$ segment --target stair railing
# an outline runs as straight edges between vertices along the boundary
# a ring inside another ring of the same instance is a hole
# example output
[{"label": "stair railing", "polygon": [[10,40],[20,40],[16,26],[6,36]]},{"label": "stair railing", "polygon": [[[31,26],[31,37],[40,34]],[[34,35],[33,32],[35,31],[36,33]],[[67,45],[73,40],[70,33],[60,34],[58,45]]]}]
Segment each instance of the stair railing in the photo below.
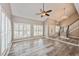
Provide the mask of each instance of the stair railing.
[{"label": "stair railing", "polygon": [[69,25],[68,25],[66,33],[66,37],[68,37],[71,32],[78,28],[79,28],[79,19],[76,20],[72,23]]}]

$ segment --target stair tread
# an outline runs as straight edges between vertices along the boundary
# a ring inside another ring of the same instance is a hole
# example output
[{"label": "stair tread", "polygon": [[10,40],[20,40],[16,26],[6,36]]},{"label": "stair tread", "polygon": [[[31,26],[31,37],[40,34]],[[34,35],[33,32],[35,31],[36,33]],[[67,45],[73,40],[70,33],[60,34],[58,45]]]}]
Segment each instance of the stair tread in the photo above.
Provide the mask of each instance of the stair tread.
[{"label": "stair tread", "polygon": [[70,35],[69,37],[77,39],[79,39],[79,37],[77,36]]}]

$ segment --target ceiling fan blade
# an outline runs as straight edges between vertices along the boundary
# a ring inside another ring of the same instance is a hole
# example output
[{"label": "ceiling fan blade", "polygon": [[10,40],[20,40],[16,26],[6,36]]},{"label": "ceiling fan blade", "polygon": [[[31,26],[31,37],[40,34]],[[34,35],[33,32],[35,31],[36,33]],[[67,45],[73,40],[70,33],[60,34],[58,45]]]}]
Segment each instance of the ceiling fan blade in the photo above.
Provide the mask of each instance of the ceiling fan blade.
[{"label": "ceiling fan blade", "polygon": [[36,13],[36,15],[40,15],[42,13]]},{"label": "ceiling fan blade", "polygon": [[48,11],[45,12],[47,13],[52,12],[52,10],[48,10]]},{"label": "ceiling fan blade", "polygon": [[49,14],[45,14],[47,16],[51,16]]}]

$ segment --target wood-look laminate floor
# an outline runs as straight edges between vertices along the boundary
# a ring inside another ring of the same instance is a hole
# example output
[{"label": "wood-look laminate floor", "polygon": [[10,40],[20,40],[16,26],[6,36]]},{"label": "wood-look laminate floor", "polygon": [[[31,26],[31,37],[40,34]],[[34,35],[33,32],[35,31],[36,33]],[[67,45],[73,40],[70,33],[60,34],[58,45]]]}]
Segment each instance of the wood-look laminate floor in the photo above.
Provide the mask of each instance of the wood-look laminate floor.
[{"label": "wood-look laminate floor", "polygon": [[[79,47],[78,46],[74,46],[72,45],[66,44],[62,42],[57,41],[44,38],[40,38],[36,39],[33,39],[19,42],[13,43],[12,48],[10,50],[9,54],[7,55],[12,56],[79,56]],[[51,38],[54,39],[56,38]]]}]

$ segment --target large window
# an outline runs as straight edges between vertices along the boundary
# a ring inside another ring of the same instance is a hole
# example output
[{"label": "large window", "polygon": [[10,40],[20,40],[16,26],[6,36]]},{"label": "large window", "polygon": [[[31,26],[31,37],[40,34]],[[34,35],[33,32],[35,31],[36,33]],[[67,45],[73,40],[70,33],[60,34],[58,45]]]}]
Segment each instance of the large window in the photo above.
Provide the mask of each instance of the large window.
[{"label": "large window", "polygon": [[34,36],[37,36],[40,35],[38,36],[43,35],[43,25],[34,25]]},{"label": "large window", "polygon": [[56,26],[56,33],[58,33],[60,28],[59,26]]},{"label": "large window", "polygon": [[31,33],[30,35],[30,24],[18,23],[14,23],[14,27],[13,25],[14,29],[14,39],[25,38],[26,37],[30,37]]},{"label": "large window", "polygon": [[5,51],[9,48],[7,47],[10,47],[11,39],[11,24],[10,20],[7,15],[5,10],[1,8],[0,11],[1,11],[0,14],[0,18],[1,16],[0,21],[0,36],[1,42],[0,40],[1,47],[0,45],[1,50],[1,54],[5,52],[3,51]]},{"label": "large window", "polygon": [[[14,39],[20,39],[28,37],[30,37],[32,33],[35,37],[36,36],[40,36],[43,35],[43,25],[34,25],[22,23],[19,23],[15,22],[13,28],[14,26],[14,33],[13,31],[14,35]],[[33,26],[33,28],[30,27]],[[32,31],[33,31],[34,32],[32,32]]]},{"label": "large window", "polygon": [[1,47],[1,52],[3,53],[6,48],[6,18],[4,13],[2,11],[2,22],[1,26],[2,26],[1,39],[1,44],[2,42]]},{"label": "large window", "polygon": [[30,24],[24,24],[24,37],[30,37],[31,35],[31,28]]}]

